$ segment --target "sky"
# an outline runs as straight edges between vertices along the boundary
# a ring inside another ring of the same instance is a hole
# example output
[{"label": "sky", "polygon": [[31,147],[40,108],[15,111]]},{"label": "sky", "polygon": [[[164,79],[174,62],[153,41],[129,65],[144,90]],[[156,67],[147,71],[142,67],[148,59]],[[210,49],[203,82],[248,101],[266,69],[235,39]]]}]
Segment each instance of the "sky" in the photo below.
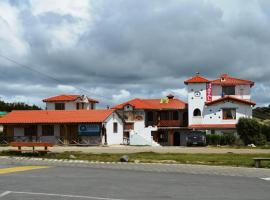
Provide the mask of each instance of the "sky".
[{"label": "sky", "polygon": [[270,0],[264,0],[130,0],[4,0],[0,0],[0,99],[11,102],[20,101],[30,104],[36,104],[43,107],[42,99],[59,94],[85,94],[100,101],[100,107],[110,106],[134,98],[161,98],[172,92],[176,97],[186,100],[186,93],[184,81],[198,72],[209,79],[215,79],[220,75],[228,72],[231,76],[256,81],[252,91],[252,97],[258,106],[268,105],[270,100]]}]

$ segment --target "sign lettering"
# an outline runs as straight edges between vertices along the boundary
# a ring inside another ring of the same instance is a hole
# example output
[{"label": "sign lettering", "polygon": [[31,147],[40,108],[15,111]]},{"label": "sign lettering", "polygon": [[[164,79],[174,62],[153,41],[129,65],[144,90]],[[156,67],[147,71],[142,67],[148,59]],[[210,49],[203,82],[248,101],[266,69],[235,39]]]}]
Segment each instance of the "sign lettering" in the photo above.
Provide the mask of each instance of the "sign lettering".
[{"label": "sign lettering", "polygon": [[211,83],[207,83],[206,86],[206,100],[207,102],[211,102],[212,100],[212,84]]}]

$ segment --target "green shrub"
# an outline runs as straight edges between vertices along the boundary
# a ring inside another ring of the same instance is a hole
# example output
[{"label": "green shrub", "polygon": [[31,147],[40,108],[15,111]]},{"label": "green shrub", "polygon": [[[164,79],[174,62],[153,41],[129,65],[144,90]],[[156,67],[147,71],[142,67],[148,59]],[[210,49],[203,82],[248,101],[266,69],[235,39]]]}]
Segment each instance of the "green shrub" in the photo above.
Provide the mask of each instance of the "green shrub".
[{"label": "green shrub", "polygon": [[260,145],[264,145],[266,142],[266,138],[262,133],[262,126],[259,122],[254,119],[244,118],[240,118],[237,125],[236,124],[237,131],[240,137],[243,141],[245,145],[251,144]]},{"label": "green shrub", "polygon": [[234,145],[236,140],[236,137],[233,135],[227,134],[223,135],[211,134],[206,136],[206,140],[208,145]]},{"label": "green shrub", "polygon": [[268,125],[262,125],[261,129],[261,133],[266,137],[267,141],[270,141],[270,126]]}]

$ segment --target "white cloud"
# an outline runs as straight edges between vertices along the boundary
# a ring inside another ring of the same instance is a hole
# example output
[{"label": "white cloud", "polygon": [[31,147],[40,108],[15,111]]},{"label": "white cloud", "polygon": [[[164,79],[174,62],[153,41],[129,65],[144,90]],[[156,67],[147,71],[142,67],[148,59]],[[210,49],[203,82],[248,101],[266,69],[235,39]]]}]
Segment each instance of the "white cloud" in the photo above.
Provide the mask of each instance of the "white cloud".
[{"label": "white cloud", "polygon": [[[51,49],[48,51],[56,51],[68,48],[74,47],[77,43],[82,34],[84,34],[86,30],[90,27],[91,19],[91,5],[89,0],[82,0],[78,1],[70,0],[48,0],[44,1],[36,0],[31,0],[30,2],[32,13],[37,18],[47,14],[51,14],[53,13],[62,17],[62,21],[58,23],[54,24],[49,24],[43,23],[42,26],[44,30],[51,40]],[[71,22],[65,19],[65,17],[71,17],[75,20]]]},{"label": "white cloud", "polygon": [[47,12],[51,12],[56,13],[62,15],[69,15],[83,19],[89,19],[90,17],[89,8],[90,10],[90,1],[88,0],[45,0],[47,1],[41,0],[30,0],[30,4],[34,15],[39,15],[43,14]]},{"label": "white cloud", "polygon": [[26,55],[28,51],[28,44],[24,41],[23,36],[23,28],[20,20],[19,13],[19,9],[15,7],[10,6],[9,4],[2,1],[0,4],[0,53],[5,55],[22,56]]},{"label": "white cloud", "polygon": [[112,95],[114,103],[115,102],[120,102],[128,99],[128,97],[129,99],[131,95],[130,92],[124,89],[122,89],[121,91],[120,89],[120,94]]}]

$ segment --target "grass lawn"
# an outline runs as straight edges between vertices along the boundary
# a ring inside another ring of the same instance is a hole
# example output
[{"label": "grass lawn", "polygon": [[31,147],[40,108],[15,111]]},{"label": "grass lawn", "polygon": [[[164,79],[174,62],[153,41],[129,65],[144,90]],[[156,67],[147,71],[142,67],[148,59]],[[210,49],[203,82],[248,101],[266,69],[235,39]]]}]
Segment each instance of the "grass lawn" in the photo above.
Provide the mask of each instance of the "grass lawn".
[{"label": "grass lawn", "polygon": [[[223,154],[194,154],[164,153],[162,154],[150,152],[145,152],[141,153],[135,153],[125,154],[129,156],[129,162],[139,162],[146,163],[144,162],[153,163],[173,163],[194,164],[215,165],[234,166],[253,167],[254,165],[253,157],[270,157],[270,155],[264,154],[235,154],[231,153]],[[45,158],[60,159],[70,159],[71,154],[77,158],[74,159],[82,160],[95,161],[114,162],[118,162],[121,156],[125,155],[123,154],[97,154],[74,152],[55,153],[51,153],[44,155],[42,155],[27,153],[22,154],[14,152],[4,151],[0,152],[0,156],[28,156]],[[267,162],[262,162],[262,167],[270,168],[270,161],[265,161]]]}]

